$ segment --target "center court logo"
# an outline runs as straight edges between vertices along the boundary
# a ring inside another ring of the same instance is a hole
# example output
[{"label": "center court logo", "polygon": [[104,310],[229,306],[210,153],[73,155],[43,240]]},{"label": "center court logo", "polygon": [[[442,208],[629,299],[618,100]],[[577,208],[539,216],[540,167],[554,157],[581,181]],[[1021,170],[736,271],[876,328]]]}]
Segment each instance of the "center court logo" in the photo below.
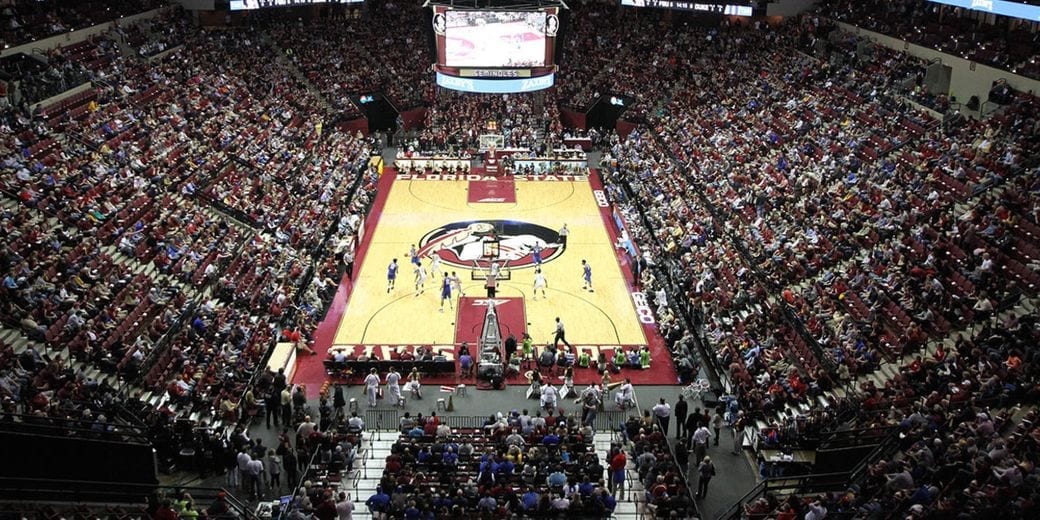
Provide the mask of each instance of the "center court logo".
[{"label": "center court logo", "polygon": [[546,263],[560,256],[564,250],[557,232],[544,226],[521,221],[490,220],[456,222],[444,225],[425,234],[419,242],[419,255],[424,257],[436,254],[444,264],[461,268],[473,268],[475,264],[483,268],[489,267],[489,262],[484,256],[484,242],[495,239],[499,240],[499,262],[508,262],[508,268],[522,268],[535,266],[534,254],[535,244],[540,245],[542,262]]}]

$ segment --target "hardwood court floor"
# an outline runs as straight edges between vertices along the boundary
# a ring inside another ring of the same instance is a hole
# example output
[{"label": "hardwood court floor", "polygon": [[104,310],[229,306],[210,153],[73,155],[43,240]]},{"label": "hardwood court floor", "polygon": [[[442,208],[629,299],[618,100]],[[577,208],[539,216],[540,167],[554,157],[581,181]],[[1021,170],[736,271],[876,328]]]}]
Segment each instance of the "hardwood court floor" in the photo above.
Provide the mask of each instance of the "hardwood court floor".
[{"label": "hardwood court floor", "polygon": [[[647,342],[595,198],[588,180],[568,181],[516,180],[516,203],[467,203],[468,181],[413,179],[397,176],[373,234],[333,342],[337,345],[383,345],[454,344],[456,314],[454,310],[439,312],[441,275],[431,273],[423,294],[415,297],[413,268],[407,255],[412,244],[421,245],[421,239],[432,231],[452,223],[495,220],[523,222],[546,227],[554,233],[565,223],[571,232],[565,250],[542,265],[548,284],[548,299],[532,300],[534,267],[512,268],[510,281],[500,282],[498,296],[523,296],[529,332],[537,344],[551,340],[556,315],[565,321],[568,341],[576,345],[641,345]],[[484,282],[471,279],[471,272],[442,262],[440,271],[459,271],[467,297],[485,295]],[[595,293],[583,291],[581,259],[591,263]],[[400,267],[395,290],[387,294],[387,266],[396,257]],[[430,258],[423,258],[423,264],[429,270]]]}]

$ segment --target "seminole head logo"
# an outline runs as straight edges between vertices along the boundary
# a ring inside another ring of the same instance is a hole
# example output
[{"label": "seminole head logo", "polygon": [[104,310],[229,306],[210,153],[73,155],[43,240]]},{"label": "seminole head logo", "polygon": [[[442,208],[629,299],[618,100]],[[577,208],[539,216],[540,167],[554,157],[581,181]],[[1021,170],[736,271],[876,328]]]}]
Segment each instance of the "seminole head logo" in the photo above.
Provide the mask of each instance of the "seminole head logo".
[{"label": "seminole head logo", "polygon": [[[455,222],[445,225],[427,233],[419,242],[419,257],[439,256],[443,263],[462,268],[488,268],[492,259],[513,269],[534,266],[537,262],[535,256],[539,255],[543,264],[560,256],[564,249],[557,232],[546,227],[521,221],[483,220]],[[496,249],[488,246],[497,243],[497,258],[491,258],[487,253]]]}]

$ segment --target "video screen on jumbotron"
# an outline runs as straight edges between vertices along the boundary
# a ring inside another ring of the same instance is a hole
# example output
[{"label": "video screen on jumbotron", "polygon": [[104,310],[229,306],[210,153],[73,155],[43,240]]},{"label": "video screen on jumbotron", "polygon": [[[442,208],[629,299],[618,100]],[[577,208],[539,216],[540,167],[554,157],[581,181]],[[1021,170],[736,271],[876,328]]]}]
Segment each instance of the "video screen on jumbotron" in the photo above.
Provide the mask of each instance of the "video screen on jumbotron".
[{"label": "video screen on jumbotron", "polygon": [[445,28],[445,65],[452,67],[536,67],[545,65],[546,47],[546,37],[545,33],[546,13],[539,11],[499,11],[447,10]]},{"label": "video screen on jumbotron", "polygon": [[230,0],[229,6],[232,11],[257,9],[269,7],[280,7],[315,4],[340,4],[361,3],[365,0],[319,0],[315,1],[309,0]]}]

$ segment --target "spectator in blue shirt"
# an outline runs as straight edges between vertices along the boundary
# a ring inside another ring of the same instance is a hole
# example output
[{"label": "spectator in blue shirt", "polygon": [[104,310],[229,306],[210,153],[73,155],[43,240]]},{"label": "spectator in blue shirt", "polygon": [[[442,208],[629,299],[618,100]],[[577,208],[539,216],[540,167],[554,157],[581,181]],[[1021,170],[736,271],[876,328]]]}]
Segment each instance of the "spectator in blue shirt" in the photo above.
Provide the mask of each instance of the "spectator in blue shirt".
[{"label": "spectator in blue shirt", "polygon": [[497,473],[499,465],[494,458],[485,456],[483,461],[481,462],[479,470],[482,473]]},{"label": "spectator in blue shirt", "polygon": [[555,468],[553,472],[549,475],[547,479],[547,483],[550,488],[561,488],[566,485],[567,481],[567,477],[559,468]]},{"label": "spectator in blue shirt", "polygon": [[483,496],[478,503],[478,509],[486,511],[494,511],[497,507],[497,503],[496,499],[490,496]]},{"label": "spectator in blue shirt", "polygon": [[497,465],[497,473],[504,475],[511,475],[515,468],[514,464],[507,459]]},{"label": "spectator in blue shirt", "polygon": [[598,492],[598,500],[604,510],[608,512],[613,513],[616,508],[617,503],[615,499],[612,494],[608,493],[604,489],[600,488],[597,492]]},{"label": "spectator in blue shirt", "polygon": [[406,520],[419,520],[421,512],[416,506],[416,504],[414,500],[408,502],[408,505],[404,512],[404,516]]},{"label": "spectator in blue shirt", "polygon": [[528,511],[532,511],[537,509],[540,501],[540,497],[538,493],[533,489],[529,489],[522,497],[523,508]]},{"label": "spectator in blue shirt", "polygon": [[383,491],[382,487],[377,487],[376,493],[369,498],[366,503],[370,511],[374,513],[379,512],[386,512],[391,498]]},{"label": "spectator in blue shirt", "polygon": [[200,335],[204,334],[206,330],[206,325],[202,317],[197,315],[192,322],[192,326],[196,333]]},{"label": "spectator in blue shirt", "polygon": [[429,461],[432,455],[429,447],[425,447],[417,454],[417,462],[421,464],[425,464]]},{"label": "spectator in blue shirt", "polygon": [[454,449],[450,448],[447,448],[442,457],[442,463],[449,467],[453,467],[457,466],[458,460],[458,456]]},{"label": "spectator in blue shirt", "polygon": [[550,432],[543,437],[543,444],[548,447],[559,445],[561,441],[560,437],[553,432]]},{"label": "spectator in blue shirt", "polygon": [[584,497],[588,497],[593,493],[594,487],[587,477],[579,484],[579,493]]}]

